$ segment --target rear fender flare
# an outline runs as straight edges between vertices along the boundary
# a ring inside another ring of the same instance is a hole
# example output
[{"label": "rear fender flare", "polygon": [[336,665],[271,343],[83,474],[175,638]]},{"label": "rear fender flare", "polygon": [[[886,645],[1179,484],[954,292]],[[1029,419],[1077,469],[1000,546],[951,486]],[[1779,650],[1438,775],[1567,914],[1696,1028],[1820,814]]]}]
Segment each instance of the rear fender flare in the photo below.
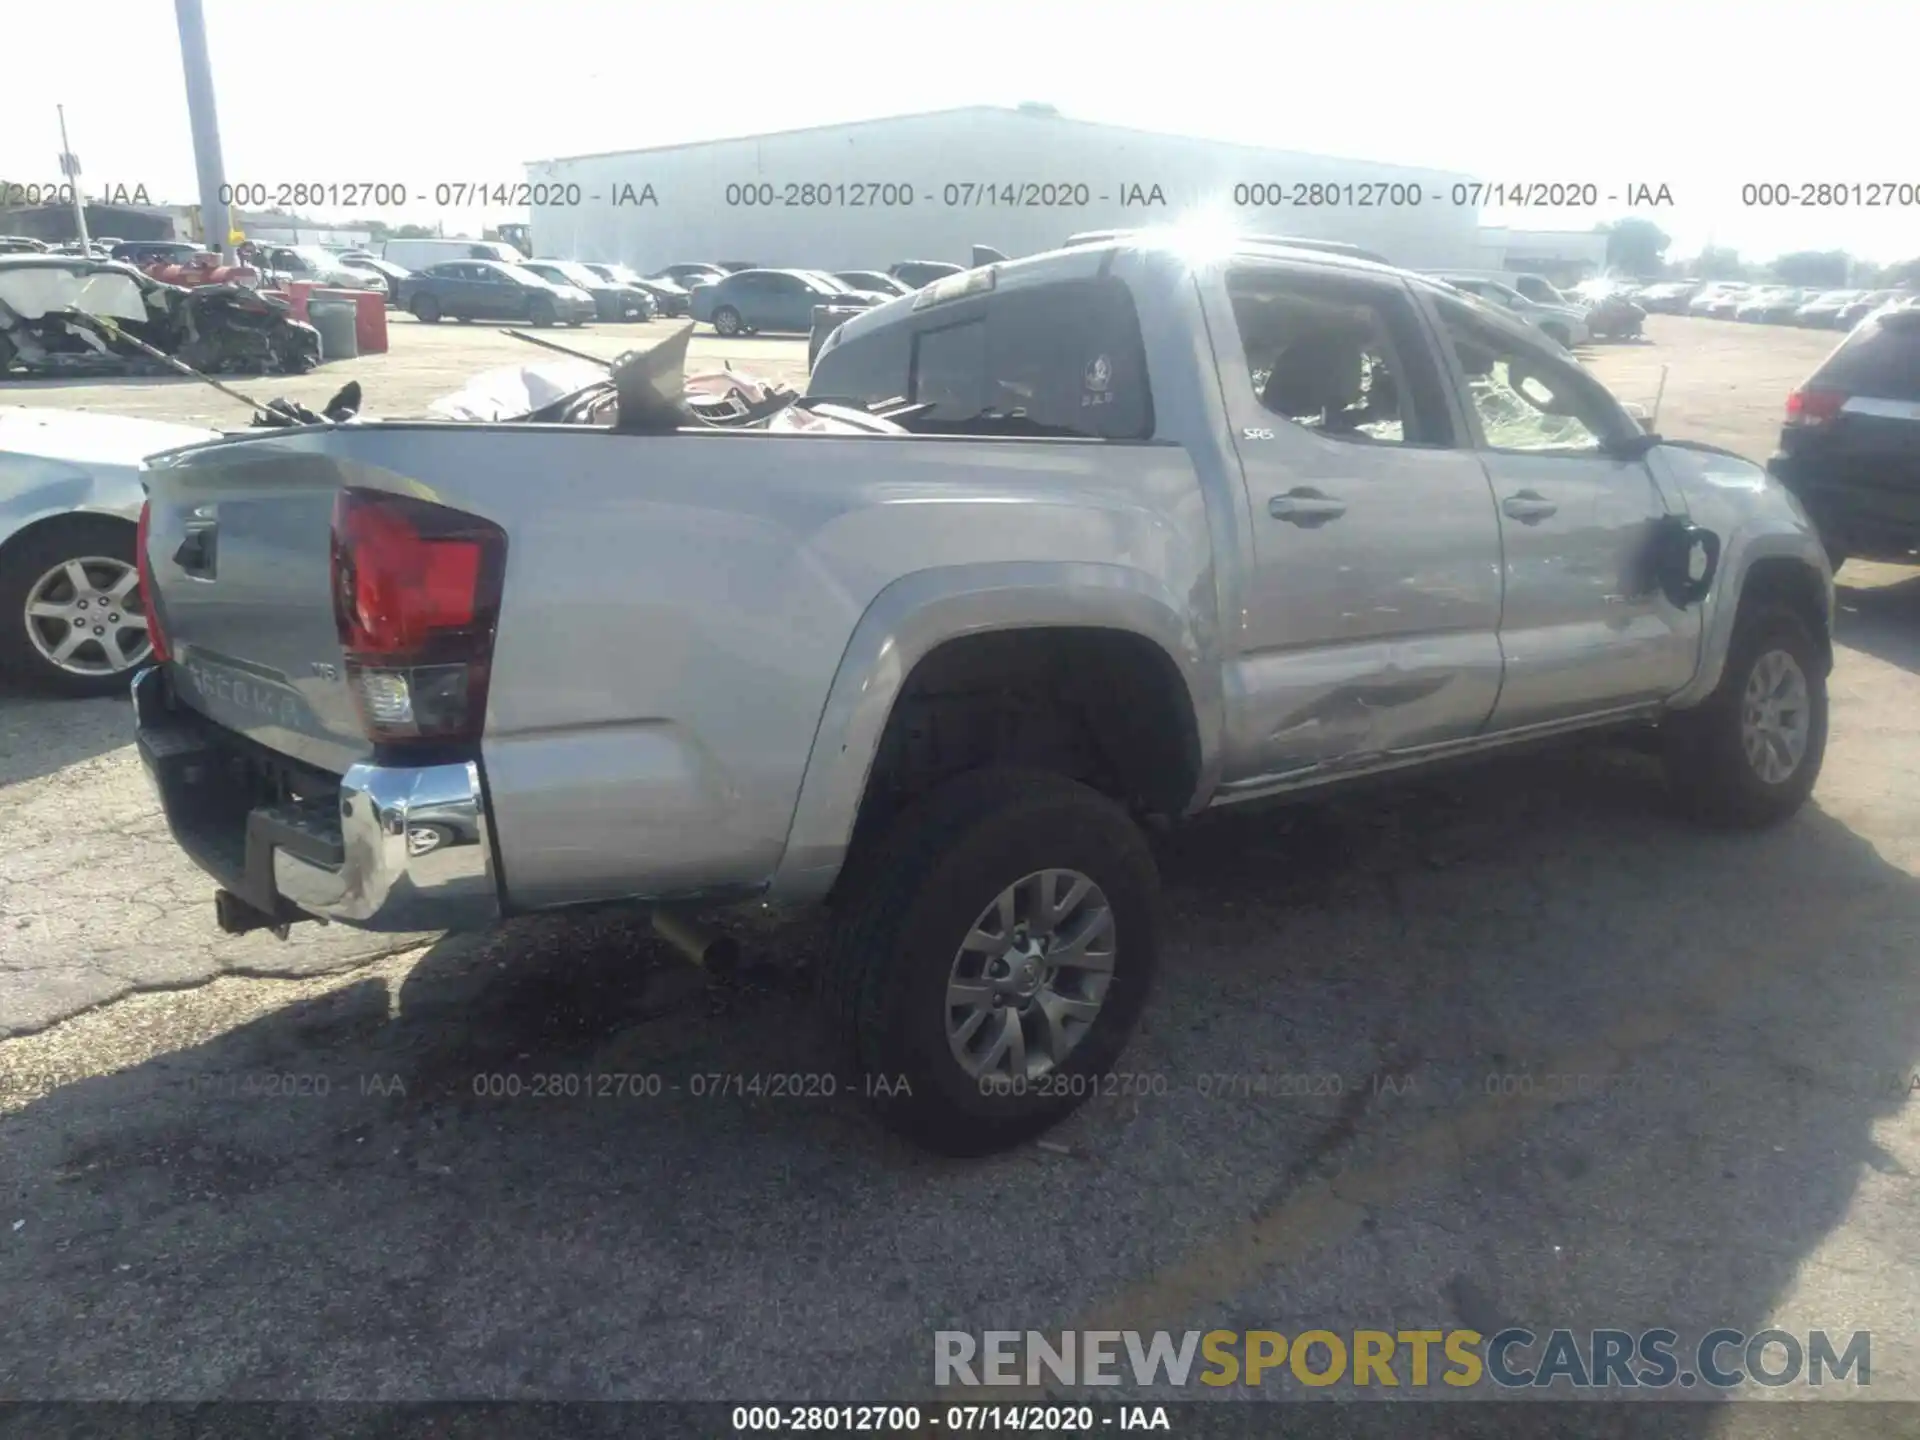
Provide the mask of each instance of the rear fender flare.
[{"label": "rear fender flare", "polygon": [[[829,691],[804,774],[783,855],[768,888],[769,900],[816,900],[830,889],[847,851],[870,771],[895,702],[919,661],[943,642],[971,634],[1016,628],[1089,627],[1129,631],[1155,643],[1168,655],[1185,681],[1200,746],[1199,782],[1191,809],[1199,806],[1217,781],[1224,710],[1220,672],[1203,637],[1208,633],[1202,612],[1174,599],[1150,574],[1126,566],[1078,562],[1044,562],[945,567],[904,576],[878,593],[855,628]],[[1210,573],[1195,590],[1195,597],[1212,596]]]}]

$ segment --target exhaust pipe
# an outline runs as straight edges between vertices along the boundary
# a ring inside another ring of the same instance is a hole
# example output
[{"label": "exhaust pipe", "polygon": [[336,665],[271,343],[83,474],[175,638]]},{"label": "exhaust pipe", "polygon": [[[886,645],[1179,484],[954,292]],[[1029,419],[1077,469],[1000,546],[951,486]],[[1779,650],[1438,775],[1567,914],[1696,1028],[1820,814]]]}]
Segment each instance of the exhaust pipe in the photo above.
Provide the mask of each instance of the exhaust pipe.
[{"label": "exhaust pipe", "polygon": [[665,907],[655,907],[650,914],[653,931],[696,965],[717,973],[729,973],[737,967],[739,960],[739,946],[735,940],[699,923],[686,913]]}]

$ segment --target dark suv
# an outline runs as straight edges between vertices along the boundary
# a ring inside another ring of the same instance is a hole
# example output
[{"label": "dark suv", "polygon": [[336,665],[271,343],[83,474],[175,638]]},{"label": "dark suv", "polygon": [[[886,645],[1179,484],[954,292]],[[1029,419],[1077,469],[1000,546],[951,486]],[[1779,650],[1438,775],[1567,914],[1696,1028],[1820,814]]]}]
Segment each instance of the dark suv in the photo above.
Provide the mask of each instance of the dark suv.
[{"label": "dark suv", "polygon": [[1836,570],[1848,556],[1911,563],[1920,547],[1920,306],[1909,302],[1883,308],[1861,322],[1789,399],[1779,450],[1768,469],[1800,499],[1818,530]]}]

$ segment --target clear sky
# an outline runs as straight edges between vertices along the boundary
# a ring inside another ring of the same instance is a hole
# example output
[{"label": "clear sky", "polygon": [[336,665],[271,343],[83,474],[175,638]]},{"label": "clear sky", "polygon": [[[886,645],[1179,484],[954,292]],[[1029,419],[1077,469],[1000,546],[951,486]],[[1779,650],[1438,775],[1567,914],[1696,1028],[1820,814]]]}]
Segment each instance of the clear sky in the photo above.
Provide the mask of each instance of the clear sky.
[{"label": "clear sky", "polygon": [[[1067,116],[1288,149],[1466,172],[1490,182],[1595,182],[1604,196],[1638,183],[1668,186],[1676,205],[1651,215],[1675,238],[1674,258],[1716,242],[1755,260],[1791,250],[1843,248],[1883,262],[1920,256],[1920,138],[1909,84],[1920,27],[1920,0],[1830,0],[1809,10],[1687,0],[1429,5],[1347,0],[1321,5],[969,0],[965,3],[558,0],[496,5],[419,0],[204,0],[230,182],[402,182],[416,193],[405,211],[360,211],[466,231],[513,215],[436,210],[427,191],[436,181],[523,181],[526,159],[690,141],[972,104],[1050,102]],[[197,200],[173,5],[159,0],[0,0],[0,49],[9,59],[0,97],[0,179],[57,181],[59,102],[90,187],[144,184],[157,203]],[[1743,183],[1890,183],[1907,187],[1903,208],[1759,207],[1742,204]],[[1585,230],[1619,210],[1487,213],[1486,223]]]}]

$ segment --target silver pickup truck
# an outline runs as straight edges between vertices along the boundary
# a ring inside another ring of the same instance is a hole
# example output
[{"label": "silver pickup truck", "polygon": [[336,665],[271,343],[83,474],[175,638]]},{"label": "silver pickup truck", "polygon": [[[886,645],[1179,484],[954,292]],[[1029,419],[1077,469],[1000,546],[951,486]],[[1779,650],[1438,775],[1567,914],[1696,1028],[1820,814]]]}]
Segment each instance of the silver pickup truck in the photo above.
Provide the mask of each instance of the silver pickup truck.
[{"label": "silver pickup truck", "polygon": [[140,549],[158,663],[134,682],[140,747],[179,843],[219,881],[223,921],[237,930],[320,918],[380,929],[458,928],[541,909],[634,898],[672,913],[739,900],[827,902],[836,920],[821,989],[832,1041],[889,1123],[942,1151],[976,1154],[1028,1138],[1072,1108],[1123,1049],[1156,963],[1156,871],[1141,824],[1613,726],[1657,733],[1679,796],[1705,820],[1751,826],[1787,817],[1809,796],[1825,750],[1833,582],[1822,547],[1793,499],[1746,460],[1652,435],[1578,364],[1508,316],[1415,275],[1348,257],[1249,243],[1201,254],[1125,237],[956,275],[848,321],[824,346],[809,393],[892,410],[898,434],[626,433],[616,426],[356,422],[229,439],[151,462]]}]

